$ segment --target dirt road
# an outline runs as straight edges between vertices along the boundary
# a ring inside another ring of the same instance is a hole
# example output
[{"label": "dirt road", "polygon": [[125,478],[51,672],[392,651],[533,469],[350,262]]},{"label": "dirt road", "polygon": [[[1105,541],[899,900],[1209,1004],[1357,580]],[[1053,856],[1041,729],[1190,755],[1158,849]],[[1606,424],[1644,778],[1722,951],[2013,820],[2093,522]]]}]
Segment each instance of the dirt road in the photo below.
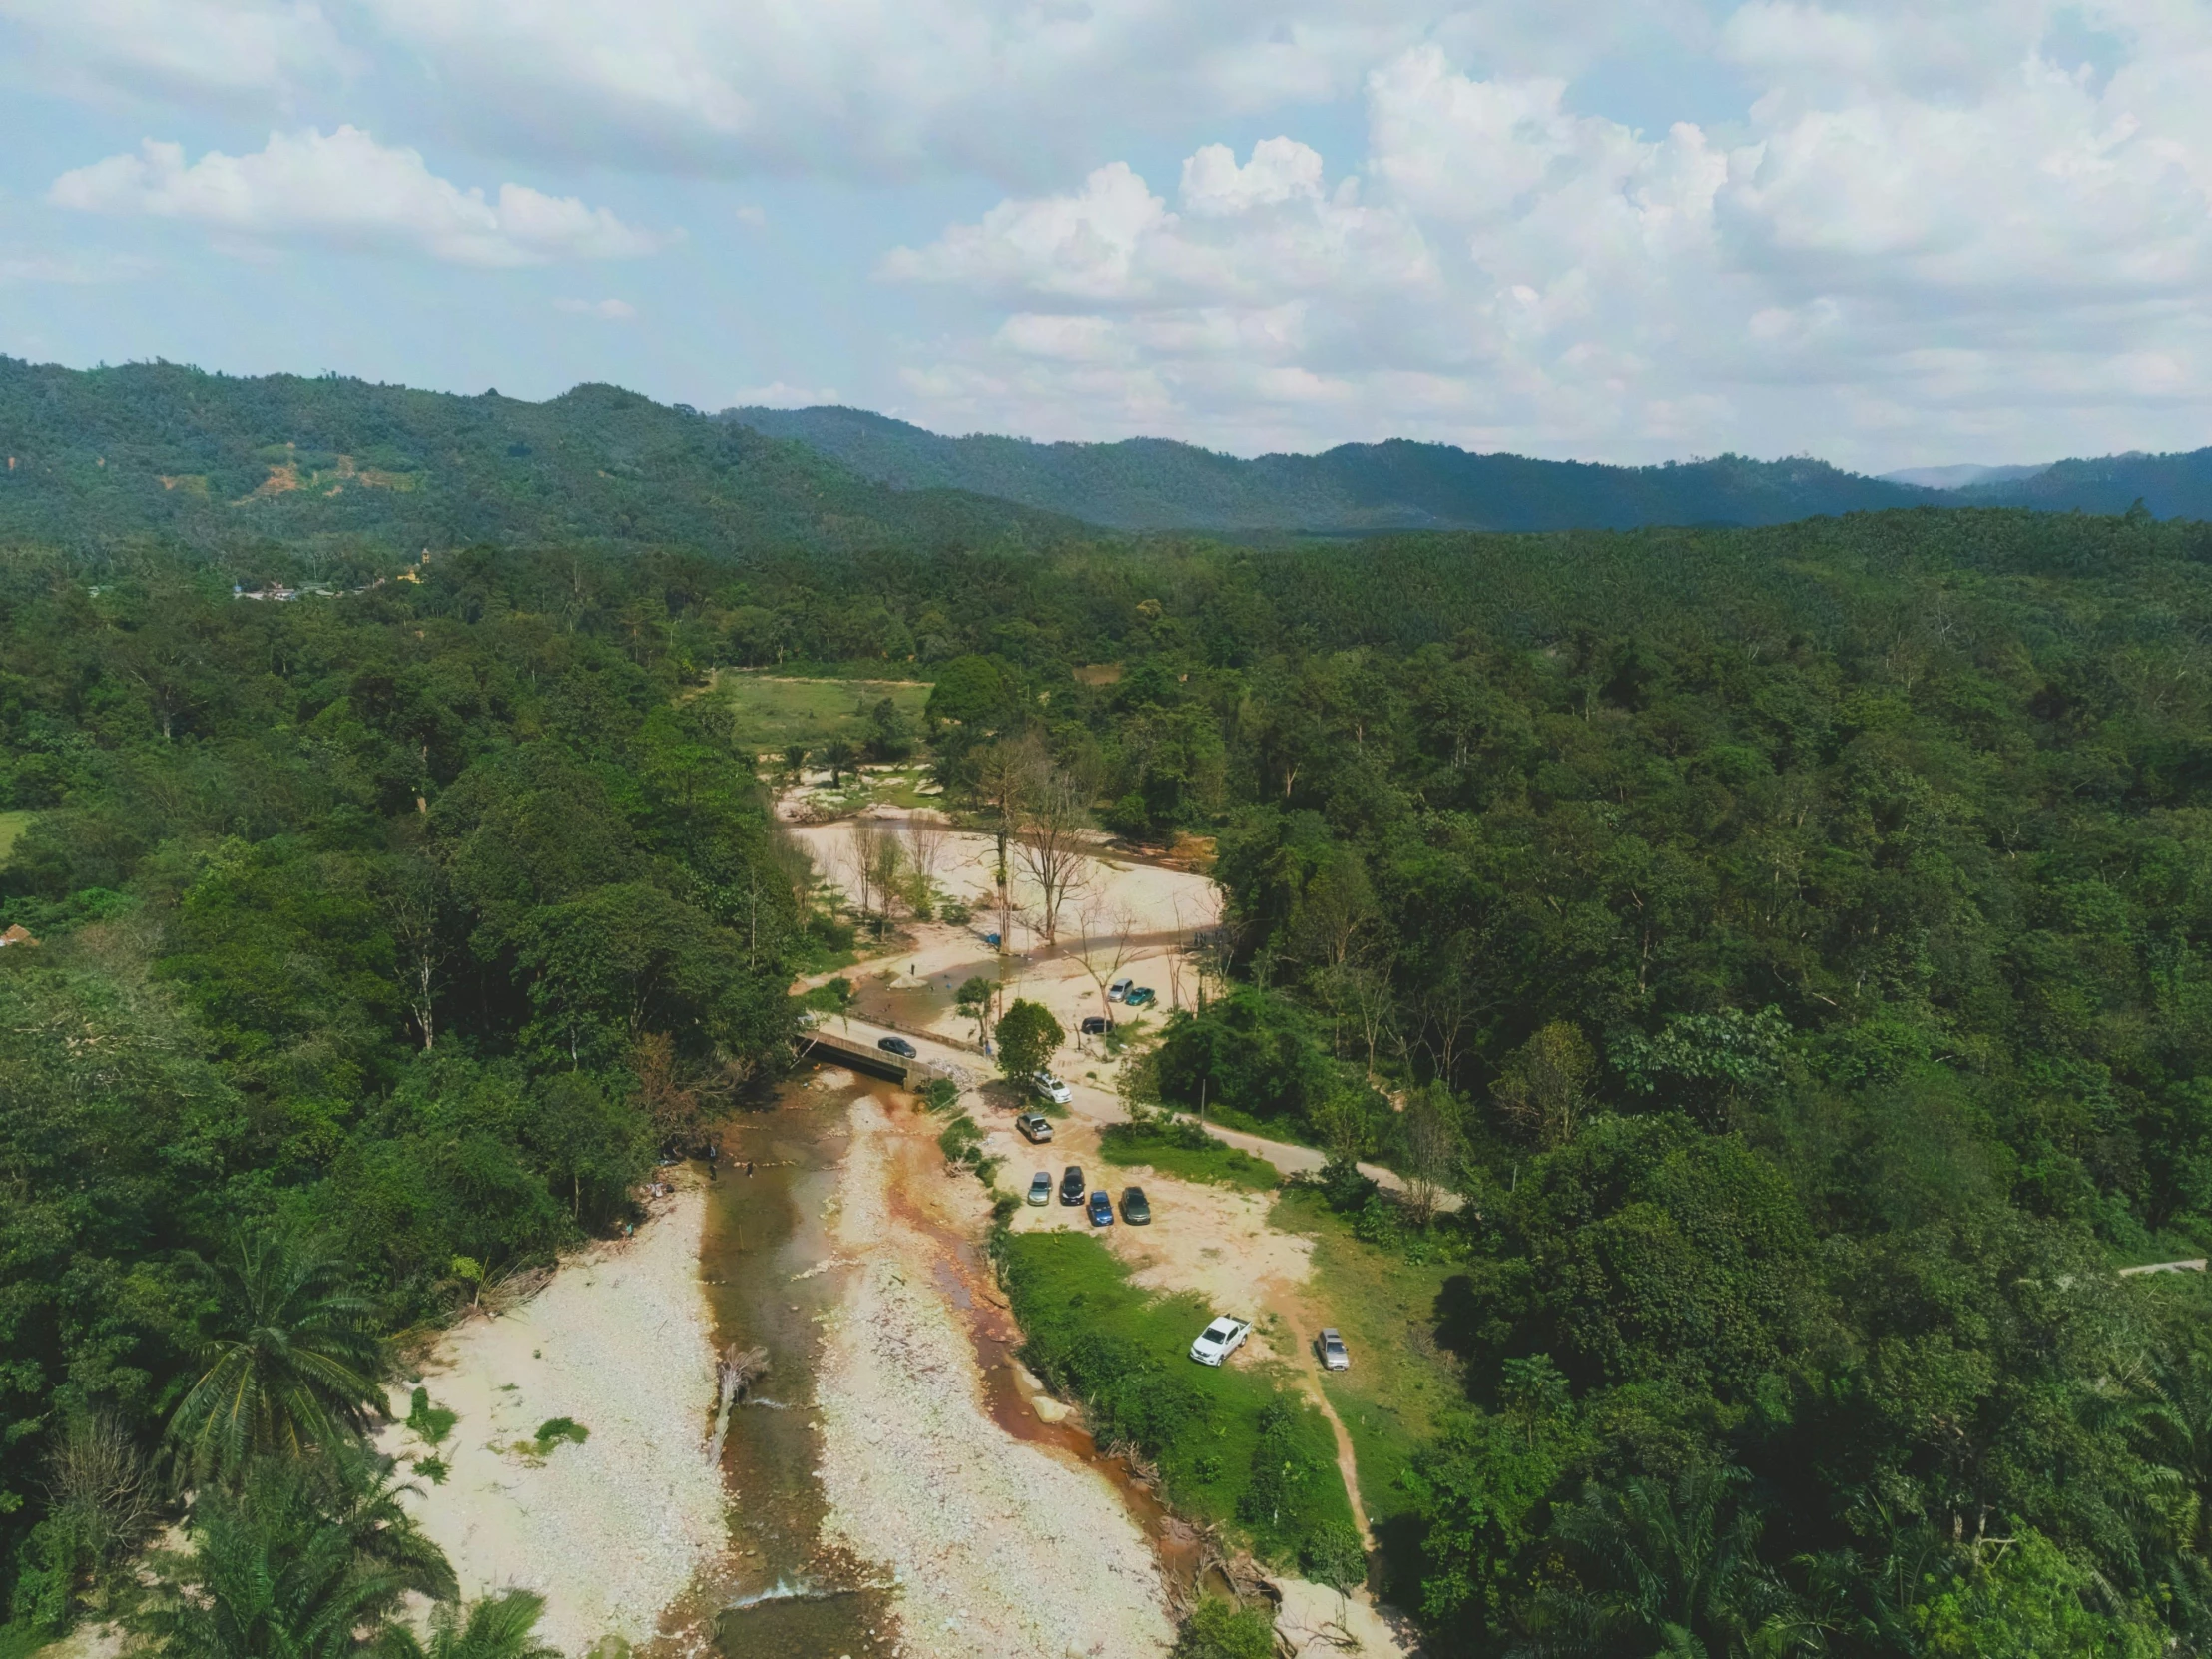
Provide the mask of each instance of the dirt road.
[{"label": "dirt road", "polygon": [[[957,1072],[962,1070],[979,1081],[990,1076],[990,1061],[966,1047],[955,1045],[902,1022],[896,1027],[855,1016],[830,1016],[830,1029],[871,1045],[888,1036],[903,1036],[912,1043],[921,1059]],[[1206,1131],[1220,1141],[1263,1159],[1283,1174],[1318,1173],[1326,1164],[1326,1155],[1317,1149],[1274,1140],[1208,1123]],[[1128,1112],[1118,1093],[1098,1083],[1070,1079],[1070,1112],[1095,1128],[1126,1119]],[[1385,1189],[1402,1190],[1403,1182],[1396,1173],[1377,1164],[1361,1163],[1361,1171]]]}]

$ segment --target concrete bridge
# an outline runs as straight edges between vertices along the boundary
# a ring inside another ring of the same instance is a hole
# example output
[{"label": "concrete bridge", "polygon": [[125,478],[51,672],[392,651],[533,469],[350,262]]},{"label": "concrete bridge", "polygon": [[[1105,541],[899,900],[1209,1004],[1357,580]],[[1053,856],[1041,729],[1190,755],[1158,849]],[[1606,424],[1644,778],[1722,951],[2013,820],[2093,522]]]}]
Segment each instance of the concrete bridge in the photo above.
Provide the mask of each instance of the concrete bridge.
[{"label": "concrete bridge", "polygon": [[[940,1055],[927,1054],[911,1059],[877,1046],[883,1029],[871,1023],[847,1022],[832,1016],[800,1036],[800,1048],[815,1058],[896,1081],[910,1091],[917,1092],[931,1081],[942,1077],[963,1088],[973,1088],[981,1079],[976,1072]],[[941,1039],[924,1039],[933,1050],[945,1046]],[[847,1023],[859,1024],[858,1031],[840,1029]]]}]

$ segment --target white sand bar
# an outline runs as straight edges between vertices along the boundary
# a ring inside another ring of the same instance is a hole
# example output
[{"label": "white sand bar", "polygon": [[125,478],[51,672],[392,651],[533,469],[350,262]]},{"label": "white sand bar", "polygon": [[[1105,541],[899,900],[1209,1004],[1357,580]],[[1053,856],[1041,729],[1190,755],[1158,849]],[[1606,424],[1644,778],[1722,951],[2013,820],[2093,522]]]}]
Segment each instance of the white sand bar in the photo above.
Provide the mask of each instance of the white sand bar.
[{"label": "white sand bar", "polygon": [[[548,1598],[539,1635],[572,1656],[610,1634],[638,1643],[654,1635],[661,1614],[726,1546],[725,1491],[702,1446],[714,1386],[711,1314],[697,1274],[706,1195],[687,1183],[632,1240],[599,1245],[568,1262],[539,1296],[501,1318],[469,1320],[443,1340],[422,1381],[434,1402],[460,1414],[440,1452],[451,1473],[415,1504],[427,1533],[448,1553],[467,1596],[518,1585]],[[540,1460],[530,1442],[540,1424],[565,1415],[590,1431],[584,1444],[560,1443]],[[380,1436],[383,1449],[408,1461],[426,1451],[414,1435],[397,1425]]]}]

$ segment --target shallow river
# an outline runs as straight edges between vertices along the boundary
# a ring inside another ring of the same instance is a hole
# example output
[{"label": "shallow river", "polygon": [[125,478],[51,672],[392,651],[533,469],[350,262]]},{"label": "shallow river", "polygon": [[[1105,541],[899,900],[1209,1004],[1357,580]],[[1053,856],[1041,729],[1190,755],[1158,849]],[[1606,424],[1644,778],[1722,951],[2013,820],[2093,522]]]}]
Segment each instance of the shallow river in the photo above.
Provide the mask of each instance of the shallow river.
[{"label": "shallow river", "polygon": [[[883,1572],[821,1544],[826,1504],[818,1476],[820,1424],[814,1386],[824,1321],[838,1303],[845,1270],[835,1266],[824,1218],[849,1138],[849,1108],[862,1095],[890,1096],[892,1086],[843,1074],[803,1073],[779,1089],[774,1109],[738,1116],[725,1126],[723,1172],[711,1189],[701,1269],[717,1324],[717,1347],[767,1348],[772,1369],[732,1416],[722,1464],[732,1495],[732,1564],[697,1592],[688,1623],[711,1627],[714,1646],[729,1659],[818,1659],[892,1653],[899,1645],[895,1600]],[[936,1283],[968,1332],[995,1421],[1008,1433],[1091,1467],[1116,1488],[1172,1575],[1188,1576],[1196,1548],[1119,1462],[1100,1458],[1088,1435],[1071,1425],[1043,1423],[1025,1401],[1011,1356],[1019,1334],[991,1291],[988,1270],[973,1242],[934,1222],[922,1208],[895,1197],[893,1224],[911,1228],[937,1245]]]}]

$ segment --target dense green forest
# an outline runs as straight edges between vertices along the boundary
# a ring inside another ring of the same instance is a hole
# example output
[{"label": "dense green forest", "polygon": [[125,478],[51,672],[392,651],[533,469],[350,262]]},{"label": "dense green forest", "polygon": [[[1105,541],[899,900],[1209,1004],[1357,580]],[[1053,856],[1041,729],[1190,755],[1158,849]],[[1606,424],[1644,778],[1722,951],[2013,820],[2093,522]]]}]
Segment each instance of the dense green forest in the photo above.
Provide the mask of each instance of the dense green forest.
[{"label": "dense green forest", "polygon": [[[187,1626],[195,1588],[275,1574],[309,1596],[261,1637],[180,1627],[165,1636],[173,1653],[342,1652],[408,1590],[452,1591],[434,1549],[397,1562],[389,1468],[351,1442],[382,1396],[378,1339],[496,1290],[505,1275],[632,1214],[630,1192],[663,1146],[682,1147],[783,1048],[798,917],[790,859],[772,842],[762,794],[720,722],[674,700],[680,681],[665,655],[624,645],[623,612],[648,586],[647,567],[549,569],[534,613],[511,584],[488,615],[465,572],[332,603],[253,604],[199,562],[152,557],[92,580],[71,560],[19,552],[0,564],[0,790],[34,815],[0,877],[5,915],[43,942],[0,951],[0,1575],[20,1626],[51,1632],[153,1531],[170,1472],[194,1482],[197,1554],[171,1574]],[[272,1451],[305,1443],[336,1458],[294,1467]]]},{"label": "dense green forest", "polygon": [[933,545],[1056,536],[1071,527],[1025,508],[941,491],[897,491],[864,480],[810,450],[606,385],[581,385],[546,403],[434,393],[331,376],[237,378],[161,362],[79,372],[0,357],[0,538],[91,549],[152,537],[205,550],[278,541],[304,555],[306,575],[340,580],[358,559],[468,544],[678,546],[717,551]]},{"label": "dense green forest", "polygon": [[[2212,530],[2151,518],[1919,509],[1760,529],[1425,537],[1270,552],[1187,543],[982,544],[683,555],[488,546],[435,557],[420,580],[279,606],[231,599],[234,580],[300,574],[317,549],[17,549],[0,568],[0,809],[32,815],[0,877],[0,914],[46,942],[0,952],[0,1331],[6,1562],[18,1618],[59,1620],[110,1547],[54,1494],[66,1448],[100,1425],[148,1462],[201,1454],[322,1517],[354,1511],[209,1439],[189,1403],[266,1239],[313,1240],[381,1333],[455,1305],[475,1282],[618,1220],[639,1161],[780,1062],[790,968],[811,945],[750,765],[687,692],[721,663],[897,661],[931,680],[931,752],[954,797],[981,801],[1006,754],[1070,780],[1101,822],[1129,837],[1214,836],[1229,903],[1221,995],[1167,1028],[1153,1085],[1329,1148],[1329,1193],[1379,1245],[1452,1262],[1433,1337],[1462,1360],[1466,1396],[1398,1493],[1383,1571],[1442,1653],[2154,1654],[2212,1646],[2212,1335],[2202,1274],[2119,1277],[2120,1267],[2212,1252]],[[1349,1166],[1369,1154],[1466,1198],[1455,1214],[1382,1203]]]}]

